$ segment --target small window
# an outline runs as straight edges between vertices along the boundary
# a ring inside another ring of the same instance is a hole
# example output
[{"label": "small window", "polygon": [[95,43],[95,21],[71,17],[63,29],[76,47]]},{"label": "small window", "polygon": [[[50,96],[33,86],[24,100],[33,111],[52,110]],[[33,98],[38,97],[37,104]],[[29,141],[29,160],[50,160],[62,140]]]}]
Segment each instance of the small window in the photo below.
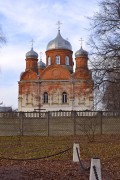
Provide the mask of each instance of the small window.
[{"label": "small window", "polygon": [[51,65],[51,57],[49,55],[48,60],[48,65]]},{"label": "small window", "polygon": [[69,65],[69,56],[66,56],[65,59],[65,64],[68,65]]},{"label": "small window", "polygon": [[67,103],[67,94],[68,93],[64,92],[62,94],[62,103]]},{"label": "small window", "polygon": [[56,64],[60,64],[60,56],[56,56]]},{"label": "small window", "polygon": [[43,97],[43,101],[44,103],[48,103],[48,93],[46,92],[44,92]]}]

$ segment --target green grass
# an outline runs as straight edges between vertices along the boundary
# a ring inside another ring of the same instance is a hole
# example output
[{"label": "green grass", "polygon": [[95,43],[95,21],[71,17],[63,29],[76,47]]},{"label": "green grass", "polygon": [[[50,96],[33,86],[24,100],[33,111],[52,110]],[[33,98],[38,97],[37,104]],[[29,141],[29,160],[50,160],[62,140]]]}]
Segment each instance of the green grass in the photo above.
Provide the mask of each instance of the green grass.
[{"label": "green grass", "polygon": [[96,134],[95,140],[96,141],[92,143],[88,142],[87,138],[84,136],[61,136],[57,137],[55,136],[51,137],[35,136],[20,136],[22,137],[16,136],[4,137],[0,137],[0,158],[7,158],[24,159],[39,158],[52,155],[69,148],[70,146],[72,150],[70,150],[65,153],[55,156],[49,158],[51,159],[60,160],[72,160],[72,151],[73,143],[77,141],[80,145],[81,158],[84,159],[88,160],[93,157],[98,157],[102,160],[105,161],[110,159],[119,157],[120,159],[120,135],[107,135],[97,136]]}]

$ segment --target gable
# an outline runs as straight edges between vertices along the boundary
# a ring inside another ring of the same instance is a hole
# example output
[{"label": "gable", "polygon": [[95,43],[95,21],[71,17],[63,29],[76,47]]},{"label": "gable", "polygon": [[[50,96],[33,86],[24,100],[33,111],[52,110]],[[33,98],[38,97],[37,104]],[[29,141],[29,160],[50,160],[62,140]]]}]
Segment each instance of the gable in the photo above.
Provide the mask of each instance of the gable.
[{"label": "gable", "polygon": [[46,80],[67,80],[71,78],[71,75],[69,71],[65,68],[59,65],[54,65],[52,66],[48,66],[41,74],[41,79]]},{"label": "gable", "polygon": [[26,71],[22,73],[21,72],[20,80],[37,80],[38,78],[37,73],[31,70],[27,70],[29,71]]}]

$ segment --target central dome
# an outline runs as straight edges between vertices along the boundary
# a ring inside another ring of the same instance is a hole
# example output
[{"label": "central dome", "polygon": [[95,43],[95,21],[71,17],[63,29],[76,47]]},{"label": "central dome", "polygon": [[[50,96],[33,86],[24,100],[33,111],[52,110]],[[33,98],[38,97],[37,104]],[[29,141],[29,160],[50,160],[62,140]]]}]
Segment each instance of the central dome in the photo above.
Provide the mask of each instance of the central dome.
[{"label": "central dome", "polygon": [[58,30],[58,34],[57,34],[56,38],[50,41],[47,46],[47,50],[58,49],[65,49],[72,50],[72,47],[70,43],[68,43],[70,42],[62,38],[61,33],[60,35],[60,30]]}]

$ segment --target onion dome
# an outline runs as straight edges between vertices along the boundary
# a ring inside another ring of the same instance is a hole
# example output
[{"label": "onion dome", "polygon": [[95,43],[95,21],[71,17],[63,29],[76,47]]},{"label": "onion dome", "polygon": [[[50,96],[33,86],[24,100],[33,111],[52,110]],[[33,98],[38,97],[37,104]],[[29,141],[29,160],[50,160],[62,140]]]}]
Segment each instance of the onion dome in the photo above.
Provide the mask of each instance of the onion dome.
[{"label": "onion dome", "polygon": [[47,66],[46,65],[41,59],[38,63],[38,67],[43,69]]},{"label": "onion dome", "polygon": [[58,49],[65,49],[72,50],[72,46],[71,46],[70,42],[64,39],[63,38],[60,33],[60,30],[58,30],[58,34],[57,34],[56,38],[50,41],[47,46],[47,50]]},{"label": "onion dome", "polygon": [[33,46],[30,51],[26,53],[26,58],[33,58],[37,59],[38,58],[38,54],[33,50]]},{"label": "onion dome", "polygon": [[81,47],[77,52],[76,50],[75,57],[88,57],[88,52],[84,50],[83,49],[81,45]]}]

